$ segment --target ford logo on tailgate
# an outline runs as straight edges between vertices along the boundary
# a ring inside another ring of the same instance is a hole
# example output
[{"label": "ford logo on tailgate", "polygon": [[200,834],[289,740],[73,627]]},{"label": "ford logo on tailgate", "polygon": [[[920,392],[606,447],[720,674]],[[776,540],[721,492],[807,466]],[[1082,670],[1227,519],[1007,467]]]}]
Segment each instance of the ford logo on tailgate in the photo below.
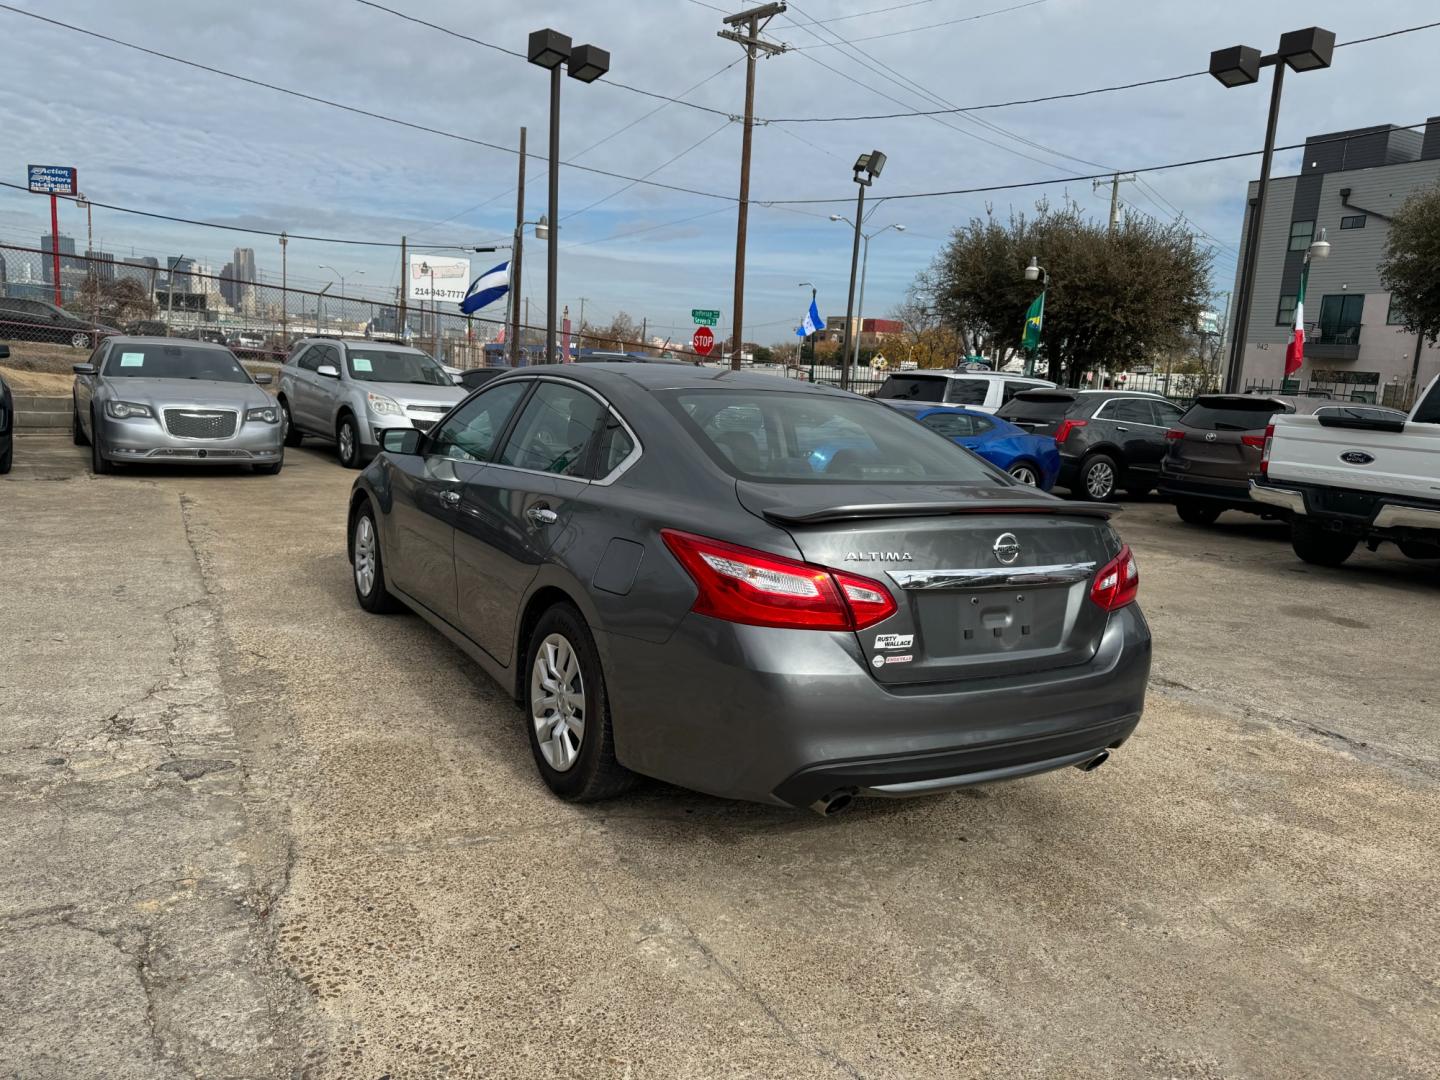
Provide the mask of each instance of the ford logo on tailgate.
[{"label": "ford logo on tailgate", "polygon": [[1372,455],[1363,451],[1355,450],[1351,450],[1345,452],[1340,455],[1340,459],[1348,464],[1357,465],[1367,465],[1372,463],[1376,460]]}]

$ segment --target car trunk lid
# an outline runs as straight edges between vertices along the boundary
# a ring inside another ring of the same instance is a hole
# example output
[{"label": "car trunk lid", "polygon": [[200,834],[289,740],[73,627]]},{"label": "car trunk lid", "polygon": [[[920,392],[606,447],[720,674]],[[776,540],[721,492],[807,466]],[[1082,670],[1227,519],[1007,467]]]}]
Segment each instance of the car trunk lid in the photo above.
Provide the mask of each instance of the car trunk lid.
[{"label": "car trunk lid", "polygon": [[806,561],[866,577],[885,586],[899,605],[894,615],[856,634],[872,677],[883,684],[900,685],[1010,675],[1083,663],[1092,658],[1106,626],[1107,613],[1087,599],[1097,571],[1117,555],[1121,545],[1107,522],[1112,508],[1096,504],[1064,502],[1037,492],[980,485],[897,485],[886,502],[876,503],[874,486],[826,485],[769,485],[740,483],[737,490],[742,506],[787,530]]},{"label": "car trunk lid", "polygon": [[1287,411],[1283,403],[1264,397],[1229,395],[1201,395],[1172,430],[1180,432],[1182,437],[1171,439],[1167,451],[1166,468],[1189,475],[1239,480],[1259,472],[1265,432],[1272,416]]},{"label": "car trunk lid", "polygon": [[1074,391],[1058,390],[1034,390],[1018,393],[997,411],[997,415],[1028,432],[1033,434],[1053,436],[1078,399]]}]

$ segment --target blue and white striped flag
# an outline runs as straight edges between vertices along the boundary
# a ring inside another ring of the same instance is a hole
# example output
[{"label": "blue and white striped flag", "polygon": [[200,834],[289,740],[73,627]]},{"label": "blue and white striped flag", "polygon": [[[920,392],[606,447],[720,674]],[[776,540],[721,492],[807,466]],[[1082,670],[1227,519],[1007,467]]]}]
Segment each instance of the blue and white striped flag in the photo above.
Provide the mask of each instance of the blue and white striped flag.
[{"label": "blue and white striped flag", "polygon": [[460,304],[461,311],[466,314],[472,314],[486,307],[507,294],[509,290],[509,264],[507,260],[477,277],[471,284]]},{"label": "blue and white striped flag", "polygon": [[812,299],[812,303],[802,325],[796,329],[796,336],[806,337],[824,328],[823,321],[819,313],[816,301]]}]

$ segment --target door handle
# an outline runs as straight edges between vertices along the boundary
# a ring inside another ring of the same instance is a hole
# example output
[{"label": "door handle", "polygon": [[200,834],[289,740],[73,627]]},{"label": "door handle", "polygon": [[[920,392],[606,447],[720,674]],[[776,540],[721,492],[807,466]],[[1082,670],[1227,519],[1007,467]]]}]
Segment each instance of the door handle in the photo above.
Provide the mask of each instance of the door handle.
[{"label": "door handle", "polygon": [[459,492],[453,491],[443,491],[440,497],[447,505],[452,506],[458,505],[461,500],[461,496]]},{"label": "door handle", "polygon": [[1116,425],[1116,430],[1123,432],[1129,432],[1129,427],[1122,425]]},{"label": "door handle", "polygon": [[533,506],[526,511],[526,516],[535,524],[543,526],[554,524],[558,521],[558,516],[554,511],[542,506]]}]

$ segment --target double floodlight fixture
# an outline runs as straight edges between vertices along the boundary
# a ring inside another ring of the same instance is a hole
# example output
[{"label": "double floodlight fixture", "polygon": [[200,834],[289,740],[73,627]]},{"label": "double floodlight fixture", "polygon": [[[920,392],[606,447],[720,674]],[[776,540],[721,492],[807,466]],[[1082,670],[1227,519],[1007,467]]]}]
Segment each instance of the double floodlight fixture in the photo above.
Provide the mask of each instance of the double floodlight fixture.
[{"label": "double floodlight fixture", "polygon": [[546,69],[553,70],[565,62],[569,76],[585,83],[593,82],[607,73],[610,65],[610,56],[607,50],[588,44],[573,46],[571,37],[549,28],[532,32],[529,38],[527,57],[530,62]]},{"label": "double floodlight fixture", "polygon": [[1225,87],[1234,87],[1258,82],[1260,67],[1282,62],[1296,73],[1327,68],[1331,65],[1336,34],[1319,26],[1283,33],[1276,54],[1263,57],[1259,49],[1239,45],[1212,52],[1208,72]]},{"label": "double floodlight fixture", "polygon": [[886,154],[878,150],[859,155],[853,167],[854,178],[857,183],[867,186],[880,176],[887,160]]}]

